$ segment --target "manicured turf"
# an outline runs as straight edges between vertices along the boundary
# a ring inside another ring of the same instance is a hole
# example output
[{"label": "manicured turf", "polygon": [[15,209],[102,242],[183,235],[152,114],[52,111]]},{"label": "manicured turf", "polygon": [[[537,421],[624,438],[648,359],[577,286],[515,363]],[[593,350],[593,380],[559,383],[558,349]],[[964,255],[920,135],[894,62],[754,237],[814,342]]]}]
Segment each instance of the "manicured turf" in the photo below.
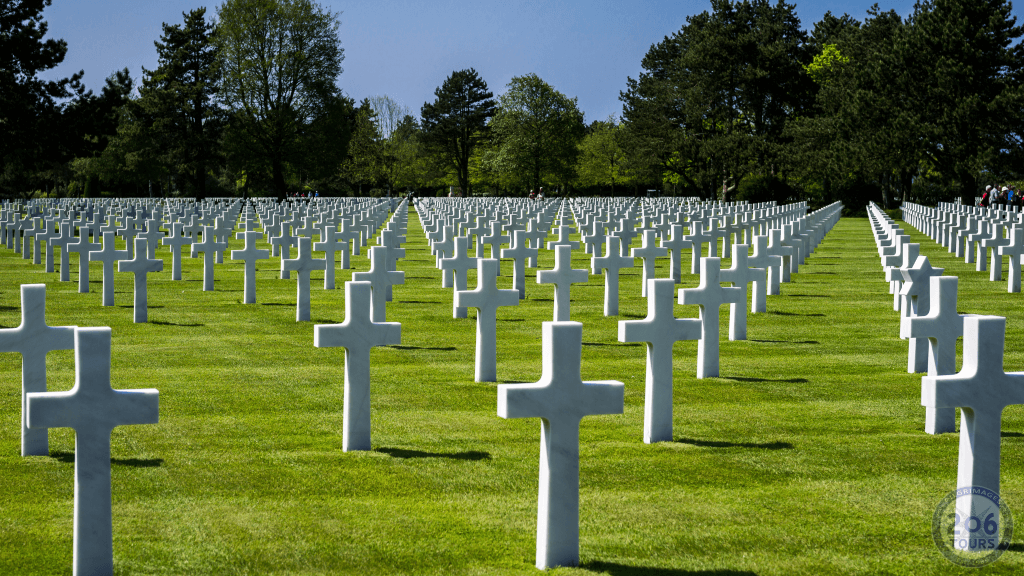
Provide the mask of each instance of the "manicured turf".
[{"label": "manicured turf", "polygon": [[[242,305],[242,263],[228,260],[216,270],[216,292],[202,292],[201,260],[184,258],[184,281],[170,281],[170,255],[162,248],[166,272],[149,276],[150,324],[132,324],[132,276],[117,274],[117,307],[101,308],[99,281],[87,295],[6,249],[0,249],[0,326],[20,323],[19,283],[47,283],[49,324],[113,327],[113,387],[160,389],[160,424],[116,428],[113,434],[114,557],[117,574],[534,574],[539,421],[500,419],[496,414],[496,386],[473,382],[475,319],[451,319],[452,290],[443,289],[416,215],[410,211],[404,286],[396,287],[387,319],[402,323],[402,345],[372,351],[373,452],[342,453],[343,350],[313,348],[313,324],[343,322],[346,272],[338,271],[338,290],[322,290],[322,273],[313,275],[312,322],[295,323],[295,281],[277,280],[277,258],[262,263],[255,305]],[[639,267],[622,272],[621,317],[602,317],[603,279],[573,287],[572,319],[584,324],[583,379],[614,379],[626,383],[625,414],[584,418],[581,430],[581,568],[555,570],[560,574],[933,574],[965,572],[943,559],[931,540],[931,515],[956,480],[958,435],[927,436],[920,399],[920,375],[906,374],[907,343],[898,338],[898,321],[866,219],[842,219],[779,296],[768,297],[768,313],[748,316],[748,341],[727,342],[728,311],[722,308],[721,378],[696,379],[696,341],[675,344],[674,443],[642,444],[645,348],[617,342],[617,321],[644,317]],[[0,574],[67,574],[71,566],[74,436],[68,428],[50,431],[51,457],[19,457],[20,356],[0,353]],[[541,322],[552,319],[552,286],[535,284],[536,269],[528,270],[526,302],[498,312],[498,381],[536,382],[541,372]],[[960,311],[1007,315],[1006,370],[1024,367],[1022,298],[911,230],[934,265],[960,277]],[[1002,493],[1012,510],[1024,518],[1024,407],[1009,407],[1003,416]],[[49,389],[66,391],[74,381],[73,352],[49,354]],[[1024,567],[1024,545],[1018,543],[981,573],[1019,573]],[[511,263],[504,260],[500,288],[511,288]],[[589,256],[578,250],[573,267],[589,269]],[[676,306],[677,316],[697,317],[696,306]],[[358,271],[369,267],[365,252],[351,261]],[[541,268],[553,266],[553,252],[541,251]],[[697,286],[698,277],[684,273],[682,287]],[[657,276],[667,276],[667,258]]]}]

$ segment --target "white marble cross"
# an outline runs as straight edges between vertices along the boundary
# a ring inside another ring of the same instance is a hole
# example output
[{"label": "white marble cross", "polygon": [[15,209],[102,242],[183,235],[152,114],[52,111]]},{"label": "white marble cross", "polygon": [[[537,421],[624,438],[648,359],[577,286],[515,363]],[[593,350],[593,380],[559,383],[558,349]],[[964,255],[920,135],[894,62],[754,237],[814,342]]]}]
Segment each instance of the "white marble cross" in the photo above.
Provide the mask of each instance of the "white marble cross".
[{"label": "white marble cross", "polygon": [[[697,274],[699,271],[700,262],[703,244],[707,243],[710,244],[715,238],[710,235],[705,233],[703,229],[703,222],[699,220],[691,220],[689,224],[690,234],[682,237],[683,240],[689,242],[691,246],[691,274]],[[715,250],[712,248],[709,248],[709,257],[715,256]]]},{"label": "white marble cross", "polygon": [[465,318],[469,315],[466,307],[455,306],[455,293],[468,289],[468,270],[472,269],[477,267],[478,258],[467,256],[469,236],[457,236],[454,240],[454,256],[440,259],[440,266],[443,271],[451,270],[454,275],[453,310],[453,318]]},{"label": "white marble cross", "polygon": [[28,424],[30,428],[69,427],[75,429],[75,465],[73,555],[73,575],[113,575],[111,471],[111,431],[115,426],[158,423],[159,392],[153,389],[115,390],[111,388],[111,328],[76,328],[74,336],[76,374],[75,385],[70,391],[30,393],[27,399]]},{"label": "white marble cross", "polygon": [[977,244],[978,260],[984,262],[986,249],[990,252],[990,281],[997,281],[1001,280],[1001,258],[999,254],[999,248],[1010,245],[1011,240],[1004,238],[1003,233],[1004,227],[1002,223],[996,222],[991,225],[991,236],[980,240]]},{"label": "white marble cross", "polygon": [[[941,276],[945,269],[932,267],[927,256],[918,256],[912,266],[907,266],[895,269],[900,274],[902,285],[899,294],[902,300],[901,317],[918,316],[927,315],[930,309],[930,278],[934,276]],[[908,373],[923,372],[927,370],[928,360],[927,344],[922,338],[908,338],[909,343],[908,354]],[[904,324],[901,320],[901,337],[907,338],[902,332]],[[907,257],[912,256],[908,250]]]},{"label": "white marble cross", "polygon": [[581,381],[582,324],[574,322],[544,322],[542,329],[542,376],[536,384],[499,384],[497,414],[503,418],[541,418],[536,567],[542,569],[559,566],[574,566],[579,564],[579,457],[580,423],[584,416],[602,414],[622,414],[624,406],[624,384],[616,381]]},{"label": "white marble cross", "polygon": [[310,321],[310,280],[311,272],[315,270],[325,270],[327,266],[327,261],[323,259],[316,259],[312,257],[312,238],[308,236],[298,236],[298,256],[294,259],[281,259],[281,271],[297,272],[297,290],[296,321]]},{"label": "white marble cross", "polygon": [[262,239],[264,233],[256,231],[247,231],[236,234],[236,239],[244,239],[244,250],[232,250],[230,256],[232,260],[244,260],[244,290],[243,303],[251,304],[256,302],[255,291],[256,261],[262,259],[270,258],[270,250],[256,248],[256,241]]},{"label": "white marble cross", "polygon": [[670,228],[672,238],[668,239],[663,237],[661,241],[661,246],[669,251],[670,261],[670,277],[676,283],[681,283],[681,250],[687,248],[692,248],[692,243],[684,239],[683,226],[679,224],[672,224]]},{"label": "white marble cross", "polygon": [[[291,246],[296,243],[296,238],[290,234],[290,226],[283,224],[281,234],[270,239],[271,245],[277,248],[277,250],[281,255],[282,260],[291,259],[290,252]],[[282,269],[280,273],[280,279],[290,279],[290,272]]]},{"label": "white marble cross", "polygon": [[586,269],[572,269],[571,259],[572,247],[564,244],[555,247],[555,264],[553,270],[539,270],[536,275],[538,284],[554,284],[554,321],[570,321],[570,289],[572,283],[586,283],[590,277]]},{"label": "white marble cross", "polygon": [[337,252],[341,254],[341,258],[340,269],[344,270],[350,267],[349,259],[348,244],[341,237],[335,226],[325,226],[320,235],[321,241],[313,244],[314,250],[324,252],[328,265],[325,269],[324,284],[324,290],[330,290],[335,289],[335,264],[336,260],[335,253]]},{"label": "white marble cross", "polygon": [[[1001,246],[997,249],[999,257],[1007,257],[1009,261],[1008,266],[1008,293],[1019,293],[1021,290],[1021,261],[1024,256],[1024,228],[1019,226],[1013,226],[1010,230],[1010,239],[1008,245]],[[994,267],[1001,268],[1001,263],[994,263]]]},{"label": "white marble cross", "polygon": [[565,245],[574,250],[580,248],[580,242],[570,240],[569,237],[574,231],[573,226],[563,225],[558,227],[557,232],[557,239],[553,241],[549,241],[546,246],[548,250],[555,250],[557,246]]},{"label": "white marble cross", "polygon": [[134,238],[135,246],[135,255],[133,260],[123,260],[118,262],[118,272],[134,272],[134,323],[146,323],[148,320],[147,273],[163,271],[163,259],[148,258],[147,240],[143,237]]},{"label": "white marble cross", "polygon": [[521,300],[526,298],[525,290],[525,271],[528,261],[537,257],[538,249],[529,247],[527,231],[521,230],[517,230],[513,232],[514,240],[510,248],[501,250],[501,258],[512,258],[514,267],[513,276],[513,288],[519,291],[519,297]]},{"label": "white marble cross", "polygon": [[[537,250],[543,246],[543,240],[547,237],[547,233],[538,220],[534,219],[529,221],[529,229],[524,236],[530,240],[529,248]],[[535,251],[529,258],[527,264],[530,267],[537,267],[537,254]]]},{"label": "white marble cross", "polygon": [[[956,340],[964,334],[964,319],[968,316],[959,314],[956,309],[958,280],[957,276],[930,276],[929,281],[929,309],[927,314],[913,317],[903,317],[901,321],[901,335],[911,339],[928,338],[928,376],[937,376],[953,374],[955,370],[956,356]],[[925,431],[930,434],[939,434],[955,431],[955,409],[927,407],[926,413]]]},{"label": "white marble cross", "polygon": [[404,271],[388,271],[386,263],[387,253],[387,248],[382,246],[375,246],[370,248],[369,255],[371,265],[367,272],[353,272],[352,281],[366,281],[372,284],[371,303],[371,319],[375,322],[386,322],[387,286],[404,283]]},{"label": "white marble cross", "polygon": [[136,237],[143,238],[147,241],[148,258],[155,258],[156,248],[166,236],[160,229],[160,221],[157,219],[149,219],[146,223],[146,231],[138,233]]},{"label": "white marble cross", "polygon": [[[998,495],[1000,491],[1000,464],[1001,418],[1004,407],[1024,403],[1024,372],[1005,373],[1003,367],[1006,318],[991,316],[973,316],[964,319],[963,365],[961,371],[954,375],[927,376],[922,379],[922,405],[934,408],[961,408],[961,419],[957,487],[983,487]],[[956,509],[976,516],[985,504],[985,499],[972,493],[957,497]],[[975,538],[954,541],[956,549],[981,552],[986,550],[978,547]],[[985,531],[990,537],[994,533],[998,541],[999,509],[993,511],[996,528],[994,532]],[[981,514],[985,521],[989,521],[987,514]]]},{"label": "white marble cross", "polygon": [[65,221],[60,224],[60,235],[48,241],[48,246],[52,246],[58,248],[60,252],[59,281],[64,282],[70,281],[70,259],[68,250],[68,246],[76,240],[73,232],[73,228],[70,222]]},{"label": "white marble cross", "polygon": [[114,265],[116,261],[129,259],[130,257],[128,250],[117,250],[115,247],[115,237],[114,232],[107,231],[103,235],[103,240],[102,249],[97,251],[93,251],[89,253],[89,261],[102,261],[103,269],[103,281],[102,306],[114,306]]},{"label": "white marble cross", "polygon": [[490,246],[490,257],[498,262],[497,272],[501,276],[500,256],[501,258],[501,245],[509,243],[511,239],[510,236],[502,234],[501,218],[491,223],[490,235],[484,236],[483,243]]},{"label": "white marble cross", "polygon": [[[782,230],[778,229],[771,229],[769,232],[769,243],[767,246],[767,253],[771,256],[778,256],[782,258],[782,265],[779,270],[779,276],[778,281],[770,277],[776,272],[773,266],[769,271],[770,278],[769,283],[778,286],[779,282],[786,283],[790,282],[790,274],[796,260],[796,248],[783,244],[782,234]],[[769,294],[775,294],[770,291]]]},{"label": "white marble cross", "polygon": [[779,295],[779,282],[783,257],[770,255],[767,251],[768,236],[757,235],[753,237],[754,245],[753,253],[748,256],[747,264],[752,268],[758,268],[766,270],[767,277],[765,280],[755,279],[752,286],[751,301],[751,313],[766,312],[766,295]]},{"label": "white marble cross", "polygon": [[746,340],[747,316],[746,310],[747,292],[747,286],[751,283],[764,283],[766,279],[766,269],[752,267],[749,262],[748,250],[750,246],[743,244],[737,244],[732,247],[732,267],[720,271],[720,279],[724,282],[731,282],[733,286],[742,289],[742,296],[739,303],[730,303],[729,341]]},{"label": "white marble cross", "polygon": [[7,329],[0,329],[0,352],[16,352],[22,354],[22,385],[21,400],[22,412],[21,455],[48,455],[48,435],[46,429],[29,429],[27,425],[27,414],[26,401],[28,393],[46,392],[46,355],[52,350],[69,350],[74,348],[74,326],[52,327],[47,325],[45,319],[46,284],[21,284],[22,322],[17,328]]},{"label": "white marble cross", "polygon": [[203,242],[192,244],[194,250],[203,252],[204,269],[203,284],[203,291],[212,291],[215,289],[214,280],[214,275],[215,257],[217,252],[226,249],[228,243],[224,242],[217,242],[215,239],[215,230],[213,226],[205,226],[203,232]]},{"label": "white marble cross", "polygon": [[371,450],[370,371],[370,352],[372,347],[401,344],[401,324],[396,322],[375,322],[370,318],[371,302],[371,287],[369,282],[350,281],[345,283],[345,300],[346,318],[343,323],[332,325],[314,325],[314,346],[319,348],[326,347],[345,347],[343,426],[343,451]]},{"label": "white marble cross", "polygon": [[672,441],[673,384],[672,351],[674,342],[684,340],[697,340],[701,338],[701,321],[697,319],[682,319],[674,317],[675,283],[672,279],[651,279],[648,285],[648,314],[644,320],[618,321],[618,341],[623,342],[646,342],[647,348],[644,423],[643,439],[645,443]]},{"label": "white marble cross", "polygon": [[77,241],[68,245],[68,253],[77,253],[79,260],[79,293],[87,293],[90,291],[89,282],[89,254],[97,249],[101,248],[101,244],[89,241],[89,233],[81,233]]},{"label": "white marble cross", "polygon": [[[678,303],[684,305],[697,305],[701,308],[699,314],[702,327],[702,336],[698,344],[697,379],[719,376],[719,310],[722,305],[728,303],[740,303],[744,295],[740,288],[721,286],[720,270],[720,258],[701,258],[700,285],[696,288],[679,290]],[[745,298],[742,302],[745,307]]]},{"label": "white marble cross", "polygon": [[478,259],[477,288],[471,291],[456,291],[454,303],[455,307],[477,308],[475,382],[496,382],[496,313],[498,307],[519,305],[519,294],[517,290],[503,290],[497,288],[497,276],[498,268],[496,259]]},{"label": "white marble cross", "polygon": [[642,247],[632,249],[631,254],[633,258],[642,258],[642,285],[641,296],[646,296],[647,281],[655,278],[655,272],[656,258],[660,256],[668,256],[668,248],[657,247],[657,231],[649,229],[643,231],[642,243]]},{"label": "white marble cross", "polygon": [[605,284],[604,305],[604,316],[614,316],[619,314],[619,269],[634,267],[635,261],[633,257],[622,255],[620,251],[620,239],[616,236],[608,236],[605,246],[606,250],[604,256],[593,254],[591,262],[591,273],[597,275],[604,271]]},{"label": "white marble cross", "polygon": [[181,267],[181,249],[183,245],[190,245],[194,242],[192,236],[183,235],[183,224],[179,222],[172,223],[172,233],[161,239],[161,243],[168,246],[172,256],[172,280],[182,280]]}]

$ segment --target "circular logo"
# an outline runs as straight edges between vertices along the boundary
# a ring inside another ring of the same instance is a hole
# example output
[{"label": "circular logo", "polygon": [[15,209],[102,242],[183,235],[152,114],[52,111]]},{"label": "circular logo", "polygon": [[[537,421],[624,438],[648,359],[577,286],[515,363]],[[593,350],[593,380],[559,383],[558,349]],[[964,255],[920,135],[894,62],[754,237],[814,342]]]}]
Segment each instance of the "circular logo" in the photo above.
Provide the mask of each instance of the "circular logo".
[{"label": "circular logo", "polygon": [[1013,530],[1013,518],[1009,509],[996,492],[980,486],[970,486],[956,489],[947,494],[936,508],[932,522],[932,533],[934,542],[944,557],[955,564],[966,567],[979,567],[994,562],[1010,546]]}]

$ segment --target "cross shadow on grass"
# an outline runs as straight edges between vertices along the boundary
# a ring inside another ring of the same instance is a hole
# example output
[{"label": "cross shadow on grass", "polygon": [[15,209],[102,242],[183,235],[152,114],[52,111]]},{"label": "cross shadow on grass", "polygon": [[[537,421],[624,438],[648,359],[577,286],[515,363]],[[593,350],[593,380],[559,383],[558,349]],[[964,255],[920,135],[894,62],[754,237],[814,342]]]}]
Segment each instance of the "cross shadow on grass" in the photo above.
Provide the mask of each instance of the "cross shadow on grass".
[{"label": "cross shadow on grass", "polygon": [[374,448],[373,451],[383,453],[395,458],[405,459],[414,458],[442,458],[456,460],[469,460],[473,461],[486,460],[490,460],[491,456],[488,452],[480,451],[469,451],[449,453],[430,452],[424,451],[394,448]]},{"label": "cross shadow on grass", "polygon": [[821,313],[800,313],[792,312],[774,311],[770,311],[766,314],[770,314],[782,316],[791,316],[814,317],[824,317],[825,315]]},{"label": "cross shadow on grass", "polygon": [[[141,468],[158,467],[162,465],[164,460],[160,458],[150,459],[128,458],[111,458],[111,465],[129,466]],[[49,454],[52,458],[64,463],[75,463],[75,453],[64,451],[56,451]]]},{"label": "cross shadow on grass", "polygon": [[613,576],[757,576],[755,572],[723,569],[724,570],[691,570],[642,566],[632,566],[608,562],[597,561],[581,563],[579,568],[598,573],[607,573]]},{"label": "cross shadow on grass", "polygon": [[294,303],[290,303],[268,302],[264,302],[266,303],[261,303],[261,305],[268,306],[286,306],[293,307],[297,305]]},{"label": "cross shadow on grass", "polygon": [[810,382],[804,378],[774,379],[742,377],[720,377],[721,379],[738,381],[743,382],[765,382],[788,383],[805,383]]},{"label": "cross shadow on grass", "polygon": [[20,310],[20,305],[19,307],[13,306],[0,306],[0,311],[13,311]]},{"label": "cross shadow on grass", "polygon": [[799,294],[789,294],[784,296],[796,298],[830,298],[830,295],[821,295]]},{"label": "cross shadow on grass", "polygon": [[156,325],[168,326],[191,327],[204,327],[206,324],[198,323],[175,323],[166,321],[156,320],[149,320],[148,323]]},{"label": "cross shadow on grass", "polygon": [[1006,549],[1007,551],[1016,552],[1024,552],[1024,543],[1018,543],[1011,543]]},{"label": "cross shadow on grass", "polygon": [[[146,308],[149,309],[156,309],[163,308],[166,306],[160,305],[149,305],[147,304]],[[134,304],[130,304],[132,305],[117,305],[117,307],[124,308],[134,308]]]},{"label": "cross shadow on grass", "polygon": [[753,448],[769,450],[795,449],[791,443],[778,441],[765,443],[717,441],[701,440],[683,437],[673,440],[678,443],[688,444],[699,447],[716,448]]},{"label": "cross shadow on grass", "polygon": [[1024,433],[1019,432],[1005,431],[1001,431],[1001,437],[1006,438],[1019,438],[1024,437]]},{"label": "cross shadow on grass", "polygon": [[820,344],[820,341],[807,340],[799,341],[775,340],[753,339],[748,339],[748,341],[762,343],[776,343],[799,344]]},{"label": "cross shadow on grass", "polygon": [[386,348],[390,348],[402,350],[421,350],[444,351],[455,351],[457,348],[453,346],[447,347],[433,347],[417,346],[395,345],[391,345]]},{"label": "cross shadow on grass", "polygon": [[401,301],[400,299],[399,303],[408,304],[441,304],[441,301],[427,301],[409,300]]},{"label": "cross shadow on grass", "polygon": [[582,345],[587,346],[598,346],[602,347],[607,346],[621,347],[634,345],[637,343],[612,343],[590,342],[582,342]]}]

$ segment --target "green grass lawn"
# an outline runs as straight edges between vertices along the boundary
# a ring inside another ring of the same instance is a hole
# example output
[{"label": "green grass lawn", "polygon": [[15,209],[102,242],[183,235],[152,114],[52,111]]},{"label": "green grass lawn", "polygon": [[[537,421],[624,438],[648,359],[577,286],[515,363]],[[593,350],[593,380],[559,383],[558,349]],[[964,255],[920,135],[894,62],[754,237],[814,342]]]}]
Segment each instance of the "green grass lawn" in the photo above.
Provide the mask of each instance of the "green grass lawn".
[{"label": "green grass lawn", "polygon": [[[184,281],[170,281],[170,254],[161,247],[166,272],[149,275],[149,324],[132,324],[132,275],[116,274],[116,307],[101,307],[101,267],[92,265],[92,293],[78,294],[76,258],[69,284],[6,249],[0,249],[0,327],[20,324],[20,283],[47,283],[49,324],[112,327],[114,388],[159,388],[160,424],[115,428],[112,440],[114,559],[117,574],[533,574],[540,421],[500,419],[496,413],[496,384],[473,382],[475,318],[452,319],[452,292],[442,284],[414,211],[410,213],[404,286],[396,287],[387,320],[402,322],[402,345],[372,351],[372,452],[342,453],[343,349],[313,348],[313,325],[344,321],[344,283],[352,271],[338,271],[338,290],[323,291],[321,272],[313,278],[311,322],[295,323],[295,280],[278,280],[278,259],[264,261],[258,272],[257,304],[241,305],[243,264],[227,260],[216,268],[216,292],[202,292],[202,259],[183,258]],[[581,568],[553,570],[557,574],[955,574],[968,572],[944,560],[931,540],[931,517],[937,504],[956,483],[958,434],[926,435],[919,376],[906,373],[907,343],[898,338],[898,324],[867,219],[842,219],[764,313],[748,316],[748,341],[727,342],[728,310],[722,309],[721,377],[696,380],[696,341],[675,344],[674,442],[642,444],[645,347],[617,342],[617,321],[646,315],[638,267],[622,272],[620,317],[602,317],[603,278],[573,287],[572,320],[583,322],[583,379],[619,380],[626,384],[625,414],[587,417],[581,426]],[[0,574],[68,574],[71,566],[74,436],[70,429],[50,430],[50,457],[20,457],[20,355],[0,353]],[[536,269],[528,269],[527,300],[498,312],[498,381],[535,382],[541,373],[541,322],[551,320],[553,286],[535,284]],[[1022,299],[914,230],[908,231],[934,265],[960,277],[959,310],[1007,316],[1006,370],[1021,370],[1024,362]],[[1024,520],[1024,408],[1015,405],[1003,412],[1002,495]],[[74,380],[73,352],[61,350],[48,355],[49,390],[69,390]],[[1024,531],[1000,560],[976,573],[1020,573],[1024,568]],[[499,287],[511,288],[511,261],[503,261]],[[697,306],[676,306],[677,317],[697,317]],[[589,255],[576,251],[574,268],[589,268]],[[369,268],[365,252],[351,261],[357,271]],[[554,253],[543,250],[540,267],[552,267]],[[682,287],[697,286],[698,276],[684,273]],[[668,259],[662,259],[657,276],[667,277]]]}]

